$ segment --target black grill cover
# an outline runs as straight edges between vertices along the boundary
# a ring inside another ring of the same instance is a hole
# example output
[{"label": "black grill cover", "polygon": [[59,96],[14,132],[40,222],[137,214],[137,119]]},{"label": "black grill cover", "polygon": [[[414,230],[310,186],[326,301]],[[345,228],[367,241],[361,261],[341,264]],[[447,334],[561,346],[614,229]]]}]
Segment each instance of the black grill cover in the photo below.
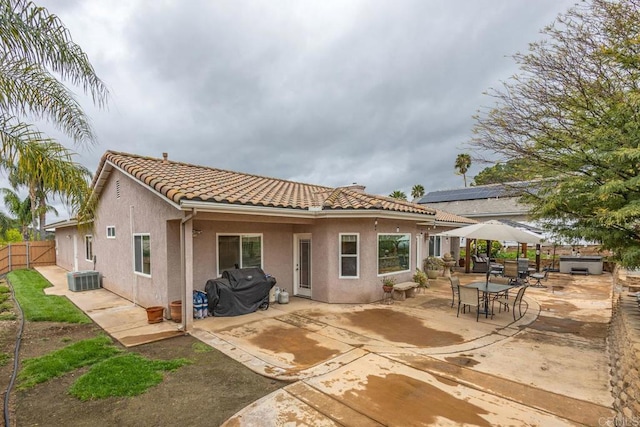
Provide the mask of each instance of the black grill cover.
[{"label": "black grill cover", "polygon": [[244,268],[223,271],[222,278],[208,280],[204,288],[207,294],[209,311],[212,315],[222,317],[235,316],[254,312],[262,305],[268,306],[269,300],[269,292],[276,283],[276,279],[271,276],[267,276],[261,268]]}]

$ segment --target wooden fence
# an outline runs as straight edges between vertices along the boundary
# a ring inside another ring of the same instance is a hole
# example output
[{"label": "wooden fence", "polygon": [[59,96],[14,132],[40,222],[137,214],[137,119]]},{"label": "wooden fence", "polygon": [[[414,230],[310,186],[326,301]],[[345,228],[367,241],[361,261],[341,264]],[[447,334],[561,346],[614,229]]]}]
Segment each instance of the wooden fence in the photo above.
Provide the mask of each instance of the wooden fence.
[{"label": "wooden fence", "polygon": [[6,246],[0,247],[0,275],[5,274],[13,270],[25,268],[33,268],[38,266],[51,265],[56,265],[55,240],[47,241],[32,241],[28,242],[12,243]]}]

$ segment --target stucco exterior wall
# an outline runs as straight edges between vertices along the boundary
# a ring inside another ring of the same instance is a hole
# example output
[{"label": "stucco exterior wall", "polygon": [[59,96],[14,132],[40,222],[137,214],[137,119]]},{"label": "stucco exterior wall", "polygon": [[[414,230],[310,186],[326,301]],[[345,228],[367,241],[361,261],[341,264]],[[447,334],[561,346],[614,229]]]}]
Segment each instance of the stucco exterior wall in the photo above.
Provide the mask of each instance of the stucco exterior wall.
[{"label": "stucco exterior wall", "polygon": [[[293,258],[292,247],[292,241],[293,225],[281,223],[257,222],[202,220],[195,219],[194,226],[199,232],[194,238],[194,289],[204,290],[207,280],[219,277],[221,273],[218,268],[217,239],[218,234],[261,234],[263,245],[262,258],[263,270],[276,278],[278,286],[288,286],[290,292],[292,281],[292,262]],[[274,218],[273,221],[281,221],[281,219]]]},{"label": "stucco exterior wall", "polygon": [[[114,169],[103,189],[94,223],[93,238],[93,246],[96,259],[96,270],[101,272],[103,276],[102,282],[104,287],[144,307],[156,305],[169,307],[168,278],[168,267],[174,269],[177,262],[179,272],[179,259],[168,259],[167,230],[167,220],[180,219],[184,214],[125,175]],[[133,233],[148,233],[150,237],[151,271],[150,277],[134,272]],[[115,238],[107,238],[107,226],[115,226]]]},{"label": "stucco exterior wall", "polygon": [[[401,233],[411,233],[410,272],[398,273],[391,273],[398,283],[411,280],[416,267],[420,267],[421,260],[416,260],[416,248],[420,244],[422,257],[426,256],[427,237],[423,230],[416,227],[414,222],[378,220],[378,226],[374,227],[374,219],[319,219],[313,224],[290,224],[267,221],[283,221],[283,218],[272,218],[262,222],[220,221],[208,219],[196,219],[193,227],[199,231],[194,238],[194,289],[204,290],[207,280],[219,277],[220,272],[217,265],[216,243],[218,234],[261,234],[263,245],[263,270],[277,279],[277,286],[294,295],[294,233],[309,233],[312,237],[312,299],[332,303],[363,303],[376,301],[382,298],[381,281],[382,276],[377,274],[377,242],[379,234],[395,234],[398,226]],[[355,278],[339,278],[339,233],[358,233],[360,237],[360,257],[359,276]]]},{"label": "stucco exterior wall", "polygon": [[[366,303],[380,300],[383,296],[381,280],[383,276],[378,274],[378,255],[377,250],[378,234],[410,233],[410,243],[410,268],[408,272],[391,273],[386,275],[395,278],[397,283],[411,280],[416,267],[416,249],[419,241],[423,242],[422,237],[415,238],[423,231],[416,227],[414,222],[378,219],[378,223],[375,227],[373,219],[336,219],[332,220],[320,220],[314,230],[312,248],[314,254],[312,268],[313,272],[312,299],[330,303]],[[339,233],[359,233],[360,240],[359,247],[359,276],[355,278],[339,278]]]},{"label": "stucco exterior wall", "polygon": [[56,229],[55,239],[56,245],[56,265],[68,271],[74,271],[75,266],[74,259],[74,243],[79,246],[77,250],[83,250],[83,243],[78,241],[79,237],[76,225],[72,226]]}]

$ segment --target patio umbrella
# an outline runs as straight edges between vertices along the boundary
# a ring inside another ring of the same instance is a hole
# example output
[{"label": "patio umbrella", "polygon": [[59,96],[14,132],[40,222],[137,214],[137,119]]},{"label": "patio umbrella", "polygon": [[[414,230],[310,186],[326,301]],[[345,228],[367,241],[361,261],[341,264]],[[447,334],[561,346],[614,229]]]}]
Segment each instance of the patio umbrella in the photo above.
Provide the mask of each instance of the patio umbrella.
[{"label": "patio umbrella", "polygon": [[[452,237],[462,237],[472,239],[506,241],[521,243],[538,244],[543,241],[543,236],[508,225],[496,220],[491,220],[484,222],[475,224],[444,232],[438,234],[441,236]],[[487,271],[490,271],[490,262],[488,258],[487,263]],[[488,281],[488,273],[487,275],[487,283]]]},{"label": "patio umbrella", "polygon": [[475,224],[444,232],[438,234],[442,236],[453,237],[461,237],[473,239],[505,241],[510,241],[519,243],[538,244],[543,241],[543,237],[537,234],[514,227],[495,220],[491,220],[484,222]]}]

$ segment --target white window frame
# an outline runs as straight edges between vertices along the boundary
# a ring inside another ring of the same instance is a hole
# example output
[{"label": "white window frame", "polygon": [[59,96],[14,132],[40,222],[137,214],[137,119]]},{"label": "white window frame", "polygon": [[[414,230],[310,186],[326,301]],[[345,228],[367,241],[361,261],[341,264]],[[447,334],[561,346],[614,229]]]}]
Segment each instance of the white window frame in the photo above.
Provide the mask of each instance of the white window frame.
[{"label": "white window frame", "polygon": [[[382,277],[390,275],[394,275],[409,272],[411,271],[411,257],[412,235],[411,233],[377,233],[376,240],[376,269],[377,277]],[[389,236],[406,236],[408,244],[408,254],[407,252],[408,268],[405,270],[399,270],[390,272],[380,273],[380,258],[379,254],[380,238],[381,235]]]},{"label": "white window frame", "polygon": [[[141,243],[145,242],[144,241],[145,237],[149,240],[149,250],[151,250],[150,245],[150,233],[134,233],[132,241],[133,249],[133,261],[132,259],[134,273],[141,276],[147,277],[151,277],[151,254],[149,254],[149,270],[148,274],[143,271],[138,271],[136,265],[136,252],[138,249],[136,246],[136,237],[141,237]],[[144,271],[144,262],[141,262],[141,266]],[[144,261],[143,255],[141,252],[141,261]],[[142,251],[142,248],[139,249]]]},{"label": "white window frame", "polygon": [[116,237],[116,227],[114,226],[107,226],[106,229],[106,238],[109,239],[115,239]]},{"label": "white window frame", "polygon": [[[441,236],[429,236],[428,248],[429,250],[429,256],[440,257],[442,254],[442,240]],[[434,250],[432,254],[431,247],[432,247],[431,243],[431,239],[433,239],[434,245],[433,243],[433,248]]]},{"label": "white window frame", "polygon": [[240,261],[239,268],[243,268],[242,261],[242,239],[246,237],[260,237],[260,268],[263,269],[264,259],[264,238],[263,233],[216,233],[216,264],[217,276],[219,277],[222,272],[220,269],[220,258],[219,237],[224,236],[236,236],[240,238],[239,253],[239,259]]},{"label": "white window frame", "polygon": [[[338,253],[339,261],[338,259],[339,277],[341,279],[359,279],[360,255],[360,233],[339,233],[338,246]],[[342,236],[356,236],[356,254],[342,254]],[[342,263],[343,257],[352,258],[356,258],[356,274],[353,276],[347,276],[343,275],[342,268]]]},{"label": "white window frame", "polygon": [[93,261],[93,236],[91,235],[86,235],[84,236],[85,248],[85,260],[89,261]]}]

